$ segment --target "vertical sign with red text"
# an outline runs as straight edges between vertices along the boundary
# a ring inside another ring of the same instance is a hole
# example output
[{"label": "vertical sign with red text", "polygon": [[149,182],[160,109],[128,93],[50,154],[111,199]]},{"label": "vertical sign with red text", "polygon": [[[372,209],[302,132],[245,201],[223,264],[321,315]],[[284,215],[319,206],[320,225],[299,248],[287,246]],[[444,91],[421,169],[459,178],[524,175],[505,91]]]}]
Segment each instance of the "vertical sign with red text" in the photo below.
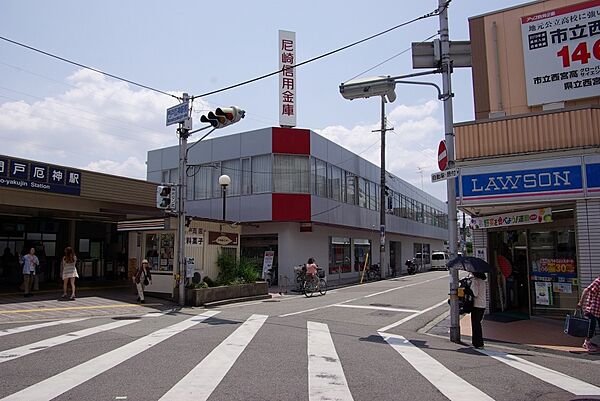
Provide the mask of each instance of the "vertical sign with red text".
[{"label": "vertical sign with red text", "polygon": [[600,92],[600,0],[592,0],[523,17],[521,19],[527,98],[527,102],[530,106],[597,96]]},{"label": "vertical sign with red text", "polygon": [[292,127],[296,126],[297,101],[296,94],[296,71],[293,67],[296,63],[296,45],[295,32],[279,30],[278,52],[279,56],[279,69],[281,70],[279,82],[279,122],[282,127]]}]

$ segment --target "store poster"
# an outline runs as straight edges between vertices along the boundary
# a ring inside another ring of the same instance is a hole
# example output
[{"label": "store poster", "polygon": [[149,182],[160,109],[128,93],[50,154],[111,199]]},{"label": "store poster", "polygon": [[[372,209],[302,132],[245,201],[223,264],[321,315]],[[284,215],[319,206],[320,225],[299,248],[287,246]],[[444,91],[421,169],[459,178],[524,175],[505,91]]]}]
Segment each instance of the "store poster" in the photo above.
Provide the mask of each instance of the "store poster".
[{"label": "store poster", "polygon": [[186,257],[186,278],[191,278],[194,276],[195,270],[195,258],[193,257]]},{"label": "store poster", "polygon": [[553,292],[558,293],[570,294],[573,292],[572,289],[572,284],[570,283],[560,283],[554,282],[553,284],[552,282],[553,288]]},{"label": "store poster", "polygon": [[536,304],[539,305],[547,305],[547,306],[551,305],[552,289],[552,283],[548,282],[535,282],[535,286]]},{"label": "store poster", "polygon": [[475,252],[475,257],[479,258],[487,262],[488,262],[487,253],[487,249],[485,248],[475,248],[474,254]]},{"label": "store poster", "polygon": [[265,251],[264,255],[263,264],[263,268],[262,275],[263,279],[267,279],[268,270],[272,268],[274,259],[274,256],[275,252],[273,251]]}]

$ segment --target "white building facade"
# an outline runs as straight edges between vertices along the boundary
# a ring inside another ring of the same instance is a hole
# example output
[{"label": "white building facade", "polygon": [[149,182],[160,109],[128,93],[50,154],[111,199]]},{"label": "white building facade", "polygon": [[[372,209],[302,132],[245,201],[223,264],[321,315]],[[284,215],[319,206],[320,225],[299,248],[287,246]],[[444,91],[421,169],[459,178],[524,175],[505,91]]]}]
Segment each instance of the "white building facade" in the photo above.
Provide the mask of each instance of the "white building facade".
[{"label": "white building facade", "polygon": [[[226,192],[225,221],[242,224],[241,243],[242,254],[262,265],[265,250],[275,251],[274,265],[278,267],[280,279],[293,285],[293,267],[306,262],[309,257],[314,257],[318,265],[324,269],[330,282],[356,282],[364,265],[379,262],[379,246],[380,168],[311,130],[283,128],[266,128],[203,141],[189,150],[188,159],[187,213],[192,216],[221,221],[223,212],[222,190],[217,178],[224,173],[232,178]],[[446,204],[397,177],[387,173],[386,184],[389,189],[386,201],[386,274],[400,273],[404,267],[404,261],[420,253],[424,254],[425,269],[430,264],[429,255],[435,250],[443,250],[448,237]],[[176,146],[148,152],[147,180],[157,182],[177,182],[178,150]]]}]

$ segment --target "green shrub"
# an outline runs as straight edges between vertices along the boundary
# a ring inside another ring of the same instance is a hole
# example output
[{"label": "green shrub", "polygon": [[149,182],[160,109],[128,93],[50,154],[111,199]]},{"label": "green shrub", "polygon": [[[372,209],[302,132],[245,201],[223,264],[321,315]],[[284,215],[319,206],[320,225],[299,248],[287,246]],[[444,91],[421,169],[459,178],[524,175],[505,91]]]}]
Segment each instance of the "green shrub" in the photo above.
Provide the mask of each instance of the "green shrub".
[{"label": "green shrub", "polygon": [[210,277],[206,276],[203,279],[203,283],[207,285],[207,287],[213,287],[217,285],[215,283]]},{"label": "green shrub", "polygon": [[[214,284],[221,285],[234,285],[248,283],[254,283],[261,277],[257,266],[246,258],[242,258],[238,261],[235,256],[228,253],[221,252],[218,256],[217,261],[220,271]],[[205,280],[210,287],[211,283],[205,277]]]},{"label": "green shrub", "polygon": [[248,260],[249,259],[242,258],[238,265],[238,273],[240,278],[246,283],[254,283],[261,277],[257,269],[255,264]]}]

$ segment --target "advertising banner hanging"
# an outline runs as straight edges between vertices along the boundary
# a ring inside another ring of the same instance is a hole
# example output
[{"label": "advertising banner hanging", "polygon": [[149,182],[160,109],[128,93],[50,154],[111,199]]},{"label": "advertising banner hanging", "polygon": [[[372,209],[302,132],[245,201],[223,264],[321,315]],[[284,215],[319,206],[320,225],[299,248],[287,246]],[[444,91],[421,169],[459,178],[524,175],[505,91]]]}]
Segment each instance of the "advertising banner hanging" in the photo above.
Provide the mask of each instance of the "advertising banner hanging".
[{"label": "advertising banner hanging", "polygon": [[527,101],[529,106],[597,96],[600,90],[600,0],[593,0],[527,16],[521,18],[522,37],[527,95]]},{"label": "advertising banner hanging", "polygon": [[292,127],[296,126],[297,101],[296,94],[296,69],[292,67],[297,63],[296,56],[296,45],[295,32],[279,30],[278,50],[279,60],[279,68],[281,71],[279,75],[279,122],[282,127]]},{"label": "advertising banner hanging", "polygon": [[539,209],[508,213],[489,216],[477,217],[472,217],[469,225],[471,229],[482,229],[521,225],[552,222],[552,208],[543,208]]}]

